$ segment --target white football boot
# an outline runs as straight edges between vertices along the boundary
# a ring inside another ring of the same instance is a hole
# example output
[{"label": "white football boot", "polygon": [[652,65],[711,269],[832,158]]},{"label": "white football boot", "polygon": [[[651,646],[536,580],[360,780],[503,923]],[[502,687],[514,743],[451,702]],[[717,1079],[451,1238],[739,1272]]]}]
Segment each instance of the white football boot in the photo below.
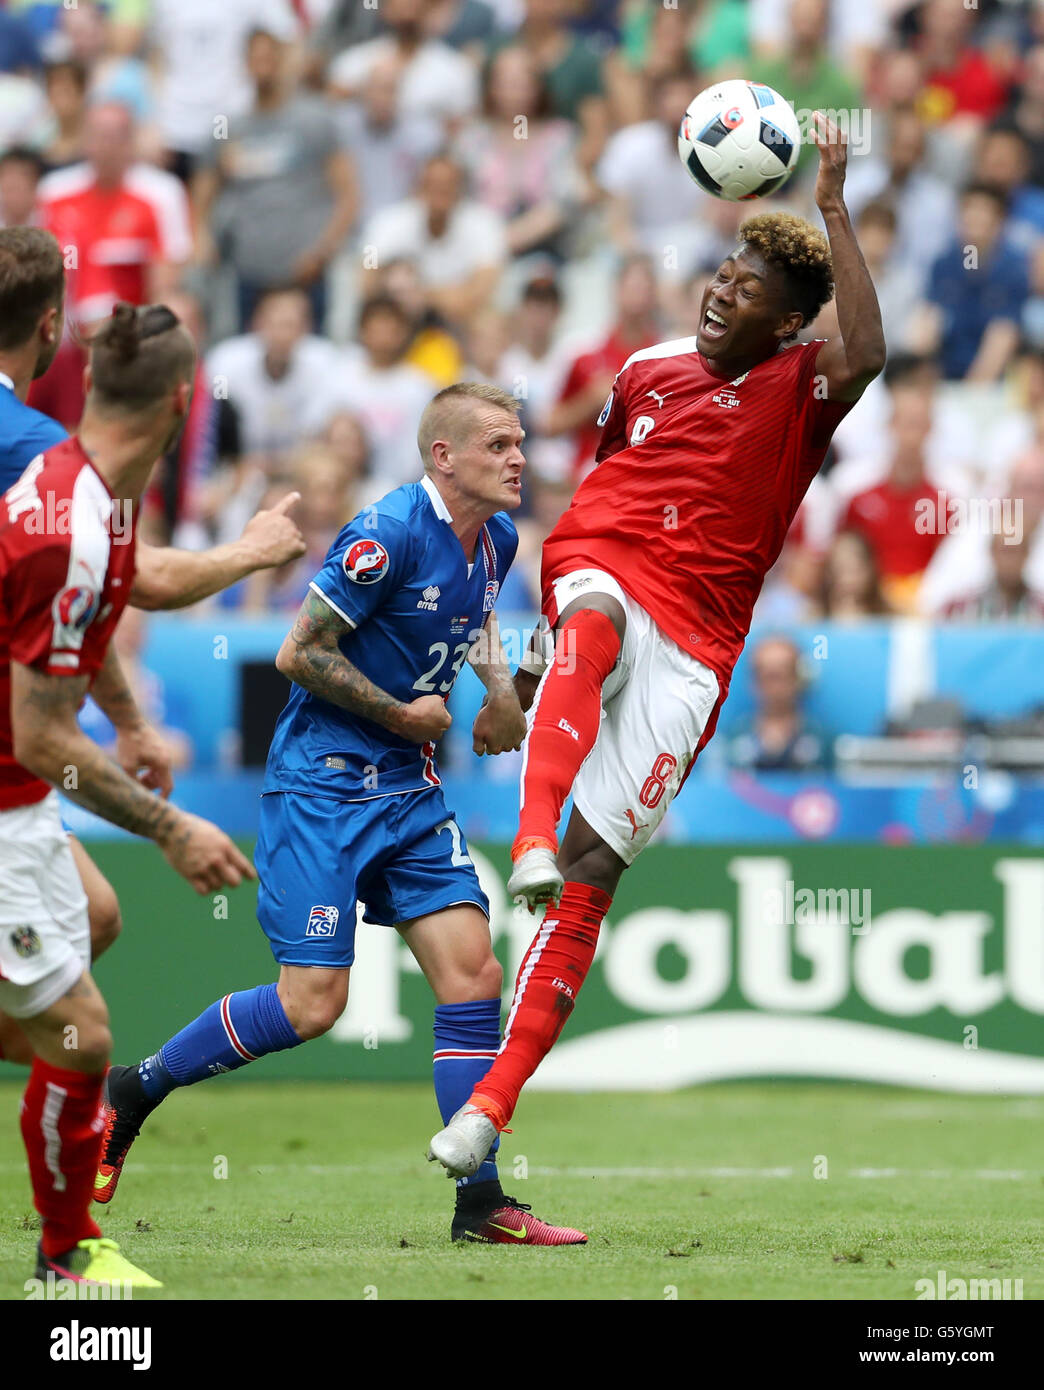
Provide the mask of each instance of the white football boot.
[{"label": "white football boot", "polygon": [[526,851],[515,861],[512,873],[507,885],[507,895],[514,901],[524,901],[530,912],[534,912],[538,905],[555,905],[559,902],[564,885],[564,879],[558,868],[554,853],[548,848],[537,846]]},{"label": "white football boot", "polygon": [[485,1113],[469,1103],[460,1108],[452,1117],[450,1121],[431,1141],[427,1155],[428,1161],[439,1161],[447,1170],[447,1176],[454,1178],[473,1177],[485,1160],[498,1134],[497,1128]]}]

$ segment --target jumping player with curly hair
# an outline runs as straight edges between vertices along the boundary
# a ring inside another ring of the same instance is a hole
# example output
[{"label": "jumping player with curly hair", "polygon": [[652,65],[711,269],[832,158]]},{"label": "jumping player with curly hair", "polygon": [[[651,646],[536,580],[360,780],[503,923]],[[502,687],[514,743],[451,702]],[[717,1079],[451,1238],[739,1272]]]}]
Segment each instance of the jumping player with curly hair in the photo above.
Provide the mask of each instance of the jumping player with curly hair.
[{"label": "jumping player with curly hair", "polygon": [[[520,969],[499,1055],[466,1104],[433,1139],[429,1153],[455,1175],[473,1173],[511,1116],[522,1086],[554,1043],[576,1001],[619,879],[650,839],[713,731],[763,583],[839,422],[885,363],[885,346],[878,303],[842,198],[847,152],[843,135],[818,112],[814,134],[820,157],[815,196],[828,236],[788,213],[762,213],[740,226],[740,246],[717,268],[704,293],[697,335],[640,350],[622,367],[599,419],[603,432],[597,463],[545,543],[542,556],[543,610],[555,639],[549,665],[533,650],[515,677],[521,703],[530,712],[509,894],[549,909]],[[793,341],[835,293],[840,337],[800,344]],[[556,837],[561,809],[571,790],[574,808],[560,849]]]}]

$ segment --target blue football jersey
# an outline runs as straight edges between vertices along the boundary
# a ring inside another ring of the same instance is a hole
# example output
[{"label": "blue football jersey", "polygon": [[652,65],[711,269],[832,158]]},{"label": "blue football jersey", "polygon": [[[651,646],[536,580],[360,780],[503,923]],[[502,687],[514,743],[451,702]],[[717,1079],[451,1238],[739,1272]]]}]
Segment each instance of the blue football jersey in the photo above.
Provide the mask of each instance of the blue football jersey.
[{"label": "blue football jersey", "polygon": [[9,378],[0,373],[0,495],[13,485],[36,456],[68,437],[66,430],[51,418],[21,402],[15,395]]},{"label": "blue football jersey", "polygon": [[[433,482],[429,478],[396,489],[353,519],[339,534],[311,588],[354,629],[340,640],[342,654],[378,686],[405,703],[425,695],[448,696],[470,648],[494,606],[500,586],[517,550],[517,531],[506,513],[496,513],[481,530],[474,563],[470,565],[451,526],[451,515]],[[295,684],[276,725],[262,792],[295,791],[356,801],[439,785],[434,745],[406,741],[377,724],[315,696]]]}]

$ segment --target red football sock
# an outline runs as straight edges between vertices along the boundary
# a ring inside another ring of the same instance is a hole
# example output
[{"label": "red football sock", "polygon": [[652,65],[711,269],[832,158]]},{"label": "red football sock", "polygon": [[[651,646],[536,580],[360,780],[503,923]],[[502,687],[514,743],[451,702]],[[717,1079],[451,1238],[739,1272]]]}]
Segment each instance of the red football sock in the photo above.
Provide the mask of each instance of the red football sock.
[{"label": "red football sock", "polygon": [[527,742],[522,784],[519,829],[512,851],[515,857],[525,841],[540,839],[557,846],[556,832],[563,805],[583,761],[595,743],[601,719],[601,687],[614,666],[622,643],[609,617],[590,608],[573,615],[559,630],[554,661],[541,689],[537,709]]},{"label": "red football sock", "polygon": [[36,1057],[22,1102],[21,1123],[36,1207],[43,1220],[42,1245],[45,1254],[53,1257],[71,1249],[81,1240],[102,1234],[88,1212],[100,1156],[103,1126],[102,1099],[103,1074],[89,1074],[57,1068]]},{"label": "red football sock", "polygon": [[600,925],[613,900],[604,891],[580,882],[566,882],[558,909],[549,908],[540,930],[521,963],[500,1054],[471,1095],[471,1102],[486,1110],[501,1129],[509,1122],[522,1088],[557,1039],[573,1007],[594,956]]}]

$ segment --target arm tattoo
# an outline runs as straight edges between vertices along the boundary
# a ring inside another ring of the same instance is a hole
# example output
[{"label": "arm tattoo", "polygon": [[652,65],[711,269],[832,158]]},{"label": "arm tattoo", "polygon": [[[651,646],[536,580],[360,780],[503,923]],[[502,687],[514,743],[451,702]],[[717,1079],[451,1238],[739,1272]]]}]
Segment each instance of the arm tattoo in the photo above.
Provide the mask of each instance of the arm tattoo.
[{"label": "arm tattoo", "polygon": [[108,717],[115,728],[129,728],[143,722],[143,717],[128,683],[113,644],[109,643],[103,665],[90,687],[90,692],[95,701]]},{"label": "arm tattoo", "polygon": [[342,654],[338,642],[353,629],[318,595],[311,590],[303,603],[287,642],[290,648],[289,674],[294,681],[315,696],[397,732],[398,716],[405,707],[403,703],[373,683]]},{"label": "arm tattoo", "polygon": [[31,750],[32,771],[65,793],[69,798],[113,824],[150,839],[161,840],[176,824],[181,813],[126,774],[81,730],[77,722],[78,708],[87,690],[89,677],[50,676],[12,661],[12,723],[20,741]]}]

